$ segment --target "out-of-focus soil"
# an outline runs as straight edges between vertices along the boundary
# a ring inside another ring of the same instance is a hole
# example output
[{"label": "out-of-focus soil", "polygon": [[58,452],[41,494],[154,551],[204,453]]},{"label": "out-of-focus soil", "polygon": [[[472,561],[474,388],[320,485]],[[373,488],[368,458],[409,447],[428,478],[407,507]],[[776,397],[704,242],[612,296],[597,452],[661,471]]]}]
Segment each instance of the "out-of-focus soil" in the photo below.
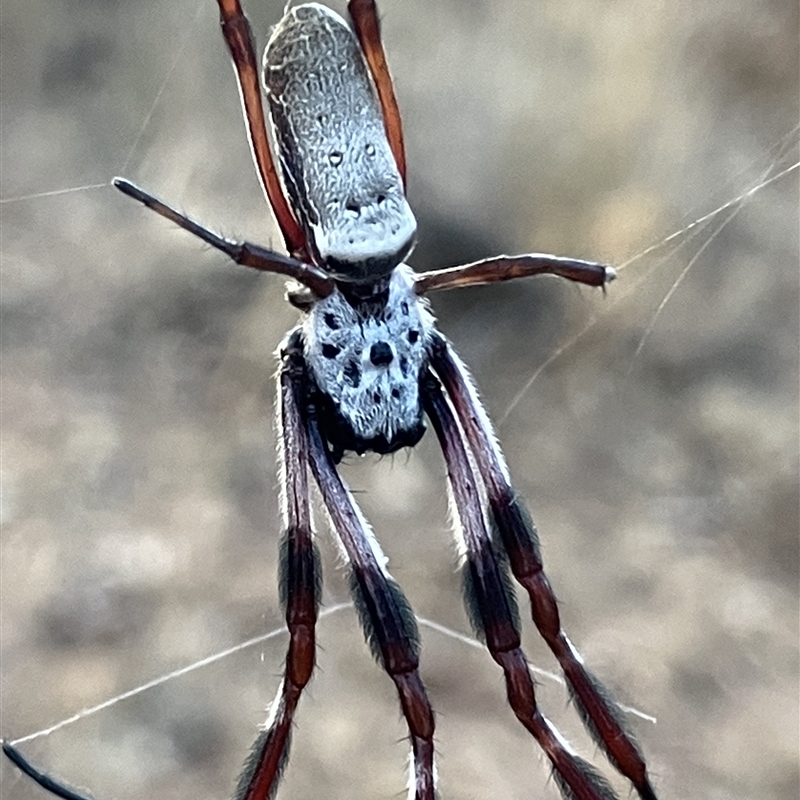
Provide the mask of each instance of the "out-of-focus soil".
[{"label": "out-of-focus soil", "polygon": [[[798,795],[798,196],[796,172],[757,192],[725,228],[699,226],[625,268],[607,295],[543,279],[434,297],[442,327],[475,371],[520,492],[530,501],[569,635],[620,700],[658,718],[654,724],[632,717],[662,800],[794,800]],[[278,524],[273,417],[273,352],[296,318],[277,278],[249,274],[107,187],[2,204],[2,735],[25,735],[169,671],[280,625],[276,571]],[[784,1],[710,3],[383,0],[384,33],[406,125],[410,196],[421,226],[414,267],[426,269],[502,252],[541,250],[622,262],[798,160],[798,4]],[[250,165],[236,89],[211,2],[5,2],[2,36],[2,197],[108,182],[120,172],[228,234],[279,243]],[[23,746],[34,760],[102,800],[226,798],[279,680],[286,639],[277,637]],[[281,798],[397,798],[405,783],[406,745],[393,685],[372,662],[350,609],[320,622],[319,670],[301,708]],[[556,798],[544,759],[506,706],[501,673],[486,653],[423,627],[422,673],[436,711],[443,798]],[[344,468],[419,616],[468,633],[449,534],[441,457],[431,434],[411,454],[349,461]],[[586,756],[610,773],[557,684],[540,678],[540,705]],[[320,521],[328,607],[348,597],[336,550]],[[0,794],[8,800],[42,797],[5,763]],[[250,10],[262,46],[283,2],[265,2]],[[525,645],[533,663],[550,670],[555,664],[527,623]],[[574,346],[557,351],[596,319]]]}]

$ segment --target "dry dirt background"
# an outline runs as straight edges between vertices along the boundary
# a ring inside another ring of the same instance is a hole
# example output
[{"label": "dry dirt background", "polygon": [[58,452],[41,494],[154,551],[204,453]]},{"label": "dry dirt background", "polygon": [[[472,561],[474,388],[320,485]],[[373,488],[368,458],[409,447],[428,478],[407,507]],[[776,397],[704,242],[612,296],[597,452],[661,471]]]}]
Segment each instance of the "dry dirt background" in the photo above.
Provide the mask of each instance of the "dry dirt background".
[{"label": "dry dirt background", "polygon": [[[542,372],[499,428],[518,488],[530,500],[568,630],[588,661],[622,699],[659,718],[656,725],[634,719],[662,800],[794,800],[798,795],[798,336],[797,173],[759,192],[719,236],[682,237],[624,270],[606,298],[547,279],[435,297],[442,326],[474,369],[492,415],[499,420],[534,372],[595,315],[600,322]],[[239,270],[108,187],[2,205],[2,734],[20,737],[177,667],[278,626],[272,353],[296,314],[283,302],[281,282]],[[383,0],[384,30],[406,124],[412,202],[422,231],[413,263],[420,270],[495,253],[537,249],[605,259],[618,264],[797,160],[798,5],[787,0],[715,3]],[[228,234],[277,241],[250,165],[232,76],[211,2],[38,0],[2,4],[2,197],[104,182],[121,172]],[[277,638],[24,746],[36,761],[103,800],[229,797],[238,769],[278,683],[285,640]],[[397,798],[404,787],[406,748],[392,685],[373,664],[349,609],[320,622],[319,672],[301,706],[294,749],[280,798]],[[556,798],[543,758],[505,706],[501,675],[486,653],[424,629],[423,675],[437,712],[442,795],[446,798]],[[352,462],[345,470],[391,558],[392,569],[420,615],[467,632],[446,521],[443,469],[432,434],[412,454]],[[540,702],[585,754],[606,766],[582,732],[560,686],[542,680]],[[326,605],[348,599],[335,551],[325,533]],[[703,244],[708,244],[664,309],[639,355],[634,353],[671,285]],[[3,800],[43,796],[3,763]],[[261,45],[282,3],[250,3]],[[533,663],[552,669],[552,659],[529,629],[525,641]]]}]

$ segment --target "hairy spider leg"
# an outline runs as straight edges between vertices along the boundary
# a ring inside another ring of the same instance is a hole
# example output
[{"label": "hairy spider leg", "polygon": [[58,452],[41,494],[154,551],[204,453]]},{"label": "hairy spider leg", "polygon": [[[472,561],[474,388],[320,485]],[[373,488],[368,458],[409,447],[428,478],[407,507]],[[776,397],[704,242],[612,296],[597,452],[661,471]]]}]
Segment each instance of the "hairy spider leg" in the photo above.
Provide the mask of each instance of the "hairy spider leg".
[{"label": "hairy spider leg", "polygon": [[[308,465],[308,435],[300,413],[296,384],[307,379],[304,364],[299,367],[296,360],[285,359],[278,385],[281,497],[284,532],[281,544],[280,594],[290,638],[284,675],[264,730],[258,737],[246,762],[234,796],[238,800],[268,800],[274,796],[288,758],[293,717],[301,694],[311,678],[315,664],[315,629],[321,592],[321,568],[312,530],[307,473]],[[2,750],[14,764],[45,790],[64,800],[90,800],[87,796],[80,794],[35,767],[11,744],[3,741]]]},{"label": "hairy spider leg", "polygon": [[507,468],[489,420],[465,367],[443,336],[436,334],[431,345],[431,366],[443,383],[464,433],[482,481],[485,486],[493,522],[497,529],[513,574],[529,595],[533,621],[561,666],[571,695],[586,728],[617,770],[630,780],[642,800],[658,800],[650,781],[641,749],[625,723],[622,712],[599,680],[584,666],[582,658],[562,628],[556,598],[544,570],[536,528],[527,509],[511,485]]},{"label": "hairy spider leg", "polygon": [[331,294],[335,285],[330,276],[322,269],[294,258],[246,241],[229,240],[210,230],[165,203],[124,178],[115,178],[112,183],[116,188],[228,256],[237,264],[265,272],[280,274],[293,279],[307,287],[315,297],[321,299]]},{"label": "hairy spider leg", "polygon": [[312,528],[307,472],[308,456],[308,439],[302,420],[295,388],[299,376],[290,373],[298,367],[291,359],[286,359],[280,372],[278,383],[278,430],[282,513],[284,529],[280,553],[280,596],[290,637],[284,675],[264,730],[258,738],[246,763],[235,796],[236,800],[266,800],[273,797],[288,759],[293,718],[301,694],[311,678],[315,665],[315,630],[322,586],[321,566]]},{"label": "hairy spider leg", "polygon": [[363,515],[335,468],[329,449],[320,430],[313,399],[307,395],[312,385],[302,352],[300,341],[295,340],[296,348],[287,348],[284,358],[294,365],[287,371],[294,379],[295,397],[304,418],[308,439],[308,460],[335,532],[341,544],[350,569],[350,587],[365,637],[376,660],[394,682],[399,696],[402,712],[407,722],[413,757],[413,783],[415,800],[435,800],[434,715],[418,671],[420,645],[418,628],[408,600],[384,566],[386,560]]},{"label": "hairy spider leg", "polygon": [[567,800],[616,800],[616,796],[605,778],[587,762],[575,754],[538,708],[529,666],[520,641],[518,609],[507,571],[508,565],[504,552],[494,544],[488,530],[477,481],[459,426],[436,378],[430,372],[423,380],[423,398],[425,410],[433,425],[443,451],[456,524],[456,533],[463,556],[464,595],[474,630],[504,673],[509,704],[518,719],[537,741],[551,762],[556,780]]},{"label": "hairy spider leg", "polygon": [[354,29],[373,79],[381,107],[387,138],[395,160],[404,188],[406,184],[406,162],[401,118],[380,34],[380,25],[375,0],[349,0],[348,11],[354,25]]},{"label": "hairy spider leg", "polygon": [[251,148],[263,189],[280,228],[289,254],[302,261],[309,261],[309,256],[303,231],[293,215],[283,192],[281,182],[275,166],[268,138],[259,80],[259,73],[254,45],[254,38],[250,24],[242,9],[239,0],[218,0],[221,28],[235,67]]}]

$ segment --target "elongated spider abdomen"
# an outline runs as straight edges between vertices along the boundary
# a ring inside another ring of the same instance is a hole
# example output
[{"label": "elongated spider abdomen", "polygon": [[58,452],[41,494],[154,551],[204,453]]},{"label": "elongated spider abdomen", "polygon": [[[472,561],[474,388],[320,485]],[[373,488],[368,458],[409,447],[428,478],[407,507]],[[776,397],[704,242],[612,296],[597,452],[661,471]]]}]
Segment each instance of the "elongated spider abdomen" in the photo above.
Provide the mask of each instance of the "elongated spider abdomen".
[{"label": "elongated spider abdomen", "polygon": [[263,75],[275,135],[280,145],[282,171],[290,203],[307,237],[307,243],[317,262],[342,280],[364,281],[388,275],[411,252],[416,234],[416,221],[404,193],[403,183],[385,133],[383,116],[359,44],[347,22],[330,9],[312,2],[290,9],[273,31],[264,54]]}]

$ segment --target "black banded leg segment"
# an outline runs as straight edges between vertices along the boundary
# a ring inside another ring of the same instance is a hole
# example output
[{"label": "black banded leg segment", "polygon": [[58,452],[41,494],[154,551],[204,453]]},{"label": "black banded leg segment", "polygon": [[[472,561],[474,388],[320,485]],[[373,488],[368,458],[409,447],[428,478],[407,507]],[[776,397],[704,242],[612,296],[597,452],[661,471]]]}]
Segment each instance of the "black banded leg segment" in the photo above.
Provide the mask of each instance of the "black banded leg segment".
[{"label": "black banded leg segment", "polygon": [[581,657],[562,628],[556,597],[544,572],[537,532],[527,509],[511,485],[507,469],[489,421],[465,368],[443,337],[437,337],[432,348],[431,365],[441,380],[463,430],[478,471],[485,486],[492,517],[507,555],[513,575],[528,593],[534,622],[562,668],[572,697],[586,727],[616,769],[630,780],[642,800],[658,800],[650,781],[641,749],[626,725],[621,711],[600,681],[583,665]]},{"label": "black banded leg segment", "polygon": [[409,731],[414,760],[415,800],[435,800],[434,749],[433,745],[434,723],[432,710],[418,672],[419,636],[413,613],[401,589],[387,573],[361,513],[335,470],[332,459],[313,416],[307,420],[310,446],[310,464],[334,527],[344,547],[351,568],[351,588],[364,632],[374,656],[395,683]]},{"label": "black banded leg segment", "polygon": [[[401,589],[386,571],[384,557],[361,512],[336,470],[330,453],[319,427],[312,401],[306,399],[301,406],[308,442],[308,463],[317,483],[333,527],[343,546],[351,572],[350,580],[352,592],[365,636],[374,656],[395,684],[408,727],[413,756],[415,800],[435,800],[434,731],[434,716],[418,671],[419,659],[419,635],[413,612]],[[296,347],[289,357],[297,369],[288,369],[295,383],[295,397],[304,397],[311,383],[306,371],[301,347]]]},{"label": "black banded leg segment", "polygon": [[518,719],[539,743],[552,764],[555,778],[565,797],[571,800],[613,800],[615,796],[608,782],[588,763],[574,754],[537,706],[532,679],[526,657],[520,646],[516,604],[508,579],[504,574],[506,567],[504,556],[497,553],[487,528],[477,481],[467,453],[462,433],[437,379],[430,373],[423,380],[423,403],[442,447],[465,556],[465,594],[473,624],[495,660],[503,670],[509,703]]},{"label": "black banded leg segment", "polygon": [[239,800],[266,800],[273,797],[288,757],[294,713],[303,690],[311,678],[315,663],[315,631],[321,588],[321,571],[312,529],[307,472],[308,450],[307,434],[301,417],[292,360],[285,357],[279,380],[279,409],[278,418],[280,449],[281,499],[284,529],[280,557],[280,592],[290,639],[286,660],[285,672],[264,731],[258,738],[244,768],[235,797]]}]

